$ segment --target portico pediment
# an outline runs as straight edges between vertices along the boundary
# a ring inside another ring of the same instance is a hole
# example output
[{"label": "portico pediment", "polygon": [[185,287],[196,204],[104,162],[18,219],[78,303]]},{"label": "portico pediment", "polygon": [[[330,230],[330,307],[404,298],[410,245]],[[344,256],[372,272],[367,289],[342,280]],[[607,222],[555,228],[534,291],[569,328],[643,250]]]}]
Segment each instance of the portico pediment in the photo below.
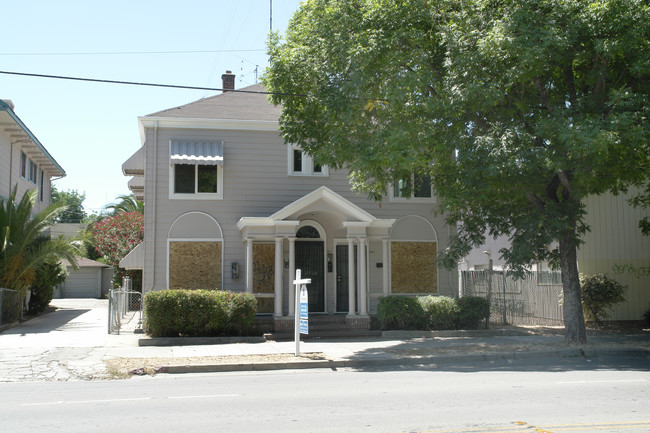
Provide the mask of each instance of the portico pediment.
[{"label": "portico pediment", "polygon": [[268,235],[272,232],[279,235],[289,235],[297,227],[302,216],[308,214],[321,213],[325,214],[336,215],[337,219],[343,222],[343,226],[354,225],[358,232],[359,226],[367,227],[390,228],[396,220],[390,219],[378,219],[371,214],[325,186],[323,186],[300,198],[267,217],[242,217],[236,225],[244,236],[257,232]]}]

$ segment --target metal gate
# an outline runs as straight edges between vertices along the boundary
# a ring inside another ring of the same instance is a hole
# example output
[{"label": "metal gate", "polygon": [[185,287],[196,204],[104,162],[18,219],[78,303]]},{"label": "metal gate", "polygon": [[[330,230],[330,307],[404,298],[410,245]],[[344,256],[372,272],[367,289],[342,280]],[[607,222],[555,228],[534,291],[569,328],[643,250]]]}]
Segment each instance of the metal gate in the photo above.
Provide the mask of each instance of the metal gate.
[{"label": "metal gate", "polygon": [[123,282],[123,287],[109,290],[108,323],[108,334],[119,334],[122,332],[143,333],[142,310],[142,293],[130,290],[130,280],[127,276]]}]

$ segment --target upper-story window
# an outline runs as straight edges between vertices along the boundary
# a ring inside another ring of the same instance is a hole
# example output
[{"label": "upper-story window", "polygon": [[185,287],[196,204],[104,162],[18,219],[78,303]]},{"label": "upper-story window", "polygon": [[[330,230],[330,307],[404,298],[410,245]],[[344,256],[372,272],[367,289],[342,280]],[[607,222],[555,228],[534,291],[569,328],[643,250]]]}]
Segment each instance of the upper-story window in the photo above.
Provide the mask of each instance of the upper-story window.
[{"label": "upper-story window", "polygon": [[27,177],[27,157],[25,153],[21,151],[20,156],[20,176],[26,179]]},{"label": "upper-story window", "polygon": [[393,201],[407,200],[424,201],[435,201],[435,196],[433,193],[431,178],[430,176],[416,173],[407,178],[397,179],[389,189],[389,198]]},{"label": "upper-story window", "polygon": [[39,201],[42,202],[44,201],[44,172],[41,168],[39,176]]},{"label": "upper-story window", "polygon": [[208,142],[173,140],[170,143],[170,199],[207,199],[218,200],[223,199],[223,141]]},{"label": "upper-story window", "polygon": [[29,162],[29,178],[30,182],[36,185],[38,181],[38,169],[37,165],[34,161],[30,159]]},{"label": "upper-story window", "polygon": [[301,150],[300,147],[293,145],[288,145],[288,174],[298,176],[328,176],[329,172],[328,167],[316,163],[311,156]]}]

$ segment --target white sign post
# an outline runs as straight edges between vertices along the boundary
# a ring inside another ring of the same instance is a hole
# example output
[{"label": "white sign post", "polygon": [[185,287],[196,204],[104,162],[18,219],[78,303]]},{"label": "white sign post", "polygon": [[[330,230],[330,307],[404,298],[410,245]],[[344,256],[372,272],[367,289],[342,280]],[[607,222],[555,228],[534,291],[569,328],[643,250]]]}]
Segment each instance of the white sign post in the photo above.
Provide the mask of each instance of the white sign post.
[{"label": "white sign post", "polygon": [[301,279],[301,269],[296,269],[296,278],[293,283],[295,286],[295,305],[294,314],[295,318],[294,327],[295,349],[295,355],[296,357],[300,355],[300,336],[301,330],[304,326],[305,333],[308,333],[308,298],[306,284],[311,284],[311,279]]}]

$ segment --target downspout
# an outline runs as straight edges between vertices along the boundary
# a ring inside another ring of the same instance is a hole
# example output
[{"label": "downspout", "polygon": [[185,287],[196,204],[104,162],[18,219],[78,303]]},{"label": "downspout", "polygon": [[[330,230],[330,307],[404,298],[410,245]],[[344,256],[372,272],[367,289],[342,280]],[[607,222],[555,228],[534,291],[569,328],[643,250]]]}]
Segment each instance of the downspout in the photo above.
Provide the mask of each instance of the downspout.
[{"label": "downspout", "polygon": [[[157,161],[158,139],[158,120],[154,120],[154,124],[153,157],[153,179],[152,194],[153,202],[151,219],[152,223],[151,225],[152,229],[153,263],[152,285],[151,289],[153,289],[156,271],[156,232],[155,228],[157,201]],[[165,246],[165,251],[168,249]],[[145,188],[146,190],[146,183]]]}]

